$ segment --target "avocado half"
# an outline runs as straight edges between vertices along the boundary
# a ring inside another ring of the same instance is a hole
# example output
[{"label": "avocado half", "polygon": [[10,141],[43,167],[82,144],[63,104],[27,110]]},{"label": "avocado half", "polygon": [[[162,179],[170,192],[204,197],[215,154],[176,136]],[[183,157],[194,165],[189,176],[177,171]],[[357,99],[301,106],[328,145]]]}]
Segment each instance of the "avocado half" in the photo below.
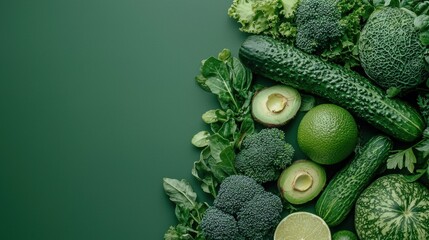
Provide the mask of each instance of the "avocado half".
[{"label": "avocado half", "polygon": [[324,168],[318,164],[312,161],[308,160],[297,160],[290,166],[284,170],[280,176],[277,182],[278,187],[282,197],[289,202],[293,204],[303,204],[308,202],[315,198],[323,189],[326,183],[326,173]]},{"label": "avocado half", "polygon": [[268,87],[256,92],[252,100],[252,115],[255,120],[256,121],[268,127],[278,127],[284,125],[292,119],[297,113],[301,105],[301,96],[297,90],[291,87],[283,85],[277,85]]}]

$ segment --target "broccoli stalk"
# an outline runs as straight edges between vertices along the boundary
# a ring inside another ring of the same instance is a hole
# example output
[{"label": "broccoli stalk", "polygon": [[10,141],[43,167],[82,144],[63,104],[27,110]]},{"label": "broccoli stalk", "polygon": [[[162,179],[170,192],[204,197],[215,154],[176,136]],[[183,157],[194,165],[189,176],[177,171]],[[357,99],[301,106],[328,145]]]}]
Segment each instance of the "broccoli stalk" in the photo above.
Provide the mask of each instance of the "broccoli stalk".
[{"label": "broccoli stalk", "polygon": [[294,147],[285,141],[285,135],[283,131],[277,128],[264,128],[260,132],[249,135],[243,140],[241,150],[237,155],[235,165],[237,171],[254,179],[259,183],[264,183],[277,180],[282,170],[291,164],[294,153]]}]

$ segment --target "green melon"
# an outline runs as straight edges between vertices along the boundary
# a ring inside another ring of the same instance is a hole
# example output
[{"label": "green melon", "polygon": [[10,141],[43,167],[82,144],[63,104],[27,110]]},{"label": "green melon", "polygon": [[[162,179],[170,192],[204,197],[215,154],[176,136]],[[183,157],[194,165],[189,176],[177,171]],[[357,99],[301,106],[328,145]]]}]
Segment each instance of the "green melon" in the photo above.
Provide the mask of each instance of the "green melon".
[{"label": "green melon", "polygon": [[356,231],[360,239],[365,240],[387,239],[392,240],[425,240],[429,239],[429,190],[418,182],[408,183],[403,175],[395,174],[391,174],[379,178],[375,181],[361,194],[356,203],[355,222]]}]

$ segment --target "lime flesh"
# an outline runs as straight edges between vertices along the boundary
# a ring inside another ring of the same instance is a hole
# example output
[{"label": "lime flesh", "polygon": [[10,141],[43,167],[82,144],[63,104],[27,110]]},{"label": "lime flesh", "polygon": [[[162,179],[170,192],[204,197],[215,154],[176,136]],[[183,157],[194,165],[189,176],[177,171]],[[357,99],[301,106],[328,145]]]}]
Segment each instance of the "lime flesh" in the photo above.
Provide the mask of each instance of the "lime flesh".
[{"label": "lime flesh", "polygon": [[323,219],[316,215],[311,213],[305,212],[295,212],[287,216],[280,222],[276,228],[274,236],[274,240],[331,240],[331,235],[330,230],[328,226]]}]

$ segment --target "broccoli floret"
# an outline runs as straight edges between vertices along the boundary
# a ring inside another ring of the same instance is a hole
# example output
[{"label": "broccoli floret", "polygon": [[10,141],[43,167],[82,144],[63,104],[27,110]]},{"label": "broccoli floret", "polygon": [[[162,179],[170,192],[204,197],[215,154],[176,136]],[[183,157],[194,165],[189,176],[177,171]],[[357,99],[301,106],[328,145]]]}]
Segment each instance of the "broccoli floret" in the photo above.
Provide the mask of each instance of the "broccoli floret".
[{"label": "broccoli floret", "polygon": [[270,192],[265,192],[255,196],[252,200],[248,201],[238,213],[237,218],[239,231],[248,239],[259,240],[265,239],[273,233],[275,228],[281,219],[281,214],[283,206],[280,197],[275,195]]},{"label": "broccoli floret", "polygon": [[215,207],[211,206],[206,211],[202,219],[201,224],[201,228],[203,232],[206,239],[209,240],[217,240],[244,239],[240,234],[238,229],[238,225],[236,220],[233,216],[223,212]]},{"label": "broccoli floret", "polygon": [[233,175],[224,179],[220,185],[219,189],[218,194],[214,201],[214,206],[228,214],[234,215],[241,209],[245,202],[249,201],[251,199],[257,194],[264,192],[264,188],[253,179],[249,177],[242,175]]},{"label": "broccoli floret", "polygon": [[243,140],[241,151],[237,154],[236,159],[235,166],[238,172],[254,179],[259,183],[263,183],[276,180],[279,176],[282,170],[288,166],[292,161],[294,150],[292,146],[285,141],[285,135],[283,131],[277,128],[265,128],[259,132],[248,136]]},{"label": "broccoli floret", "polygon": [[302,0],[299,4],[296,14],[297,35],[296,42],[296,46],[304,51],[311,53],[320,50],[329,45],[330,42],[338,39],[343,33],[340,22],[341,17],[341,13],[334,0]]},{"label": "broccoli floret", "polygon": [[[272,234],[279,221],[283,207],[280,197],[270,192],[265,191],[264,187],[249,177],[242,175],[233,175],[226,178],[221,184],[218,196],[215,198],[214,205],[209,207],[204,214],[201,224],[201,228],[206,239],[209,240],[258,240],[272,238]],[[222,211],[221,207],[228,209],[229,212]]]}]

